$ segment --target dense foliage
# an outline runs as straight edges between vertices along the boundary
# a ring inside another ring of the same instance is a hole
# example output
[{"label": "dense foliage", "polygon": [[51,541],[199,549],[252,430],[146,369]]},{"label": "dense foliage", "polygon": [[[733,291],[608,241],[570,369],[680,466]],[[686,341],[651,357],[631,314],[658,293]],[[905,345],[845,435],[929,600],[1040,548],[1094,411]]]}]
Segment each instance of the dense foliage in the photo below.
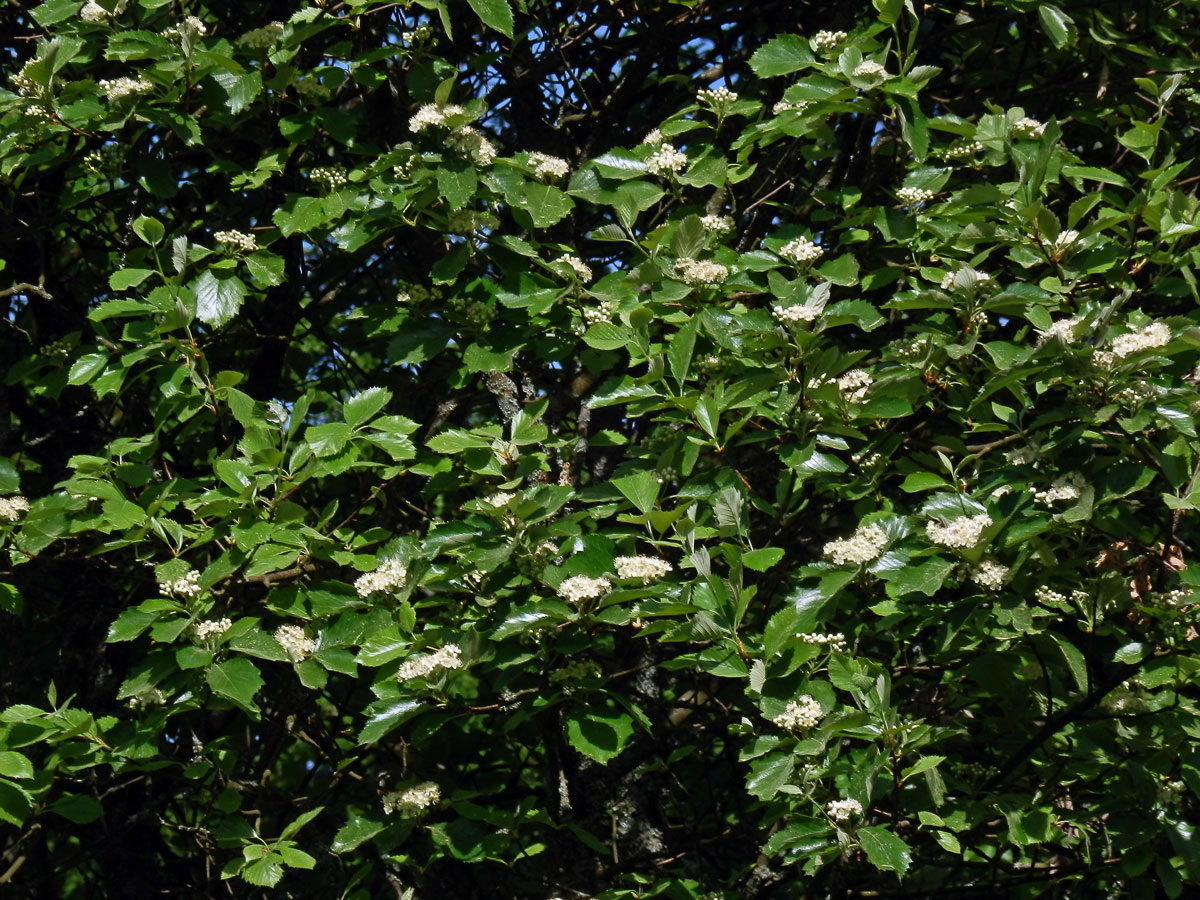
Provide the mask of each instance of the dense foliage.
[{"label": "dense foliage", "polygon": [[1177,897],[1200,880],[1196,522],[1200,499],[1196,156],[1198,4],[1139,2],[601,3],[507,0],[185,3],[163,0],[16,1],[0,10],[10,46],[0,90],[0,360],[0,893],[5,897],[799,898],[869,896]]}]

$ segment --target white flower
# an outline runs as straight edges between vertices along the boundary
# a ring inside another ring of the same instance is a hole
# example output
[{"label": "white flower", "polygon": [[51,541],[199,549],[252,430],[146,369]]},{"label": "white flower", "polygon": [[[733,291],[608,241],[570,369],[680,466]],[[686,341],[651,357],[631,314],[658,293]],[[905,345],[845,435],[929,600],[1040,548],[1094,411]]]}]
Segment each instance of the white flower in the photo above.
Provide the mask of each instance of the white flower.
[{"label": "white flower", "polygon": [[570,170],[569,163],[564,159],[538,152],[531,152],[528,157],[527,164],[533,171],[536,178],[543,179],[554,179],[566,176]]},{"label": "white flower", "polygon": [[686,257],[680,257],[675,264],[675,274],[687,284],[695,286],[710,286],[719,284],[727,279],[729,275],[729,268],[724,265],[704,260],[697,260]]},{"label": "white flower", "polygon": [[232,623],[231,618],[222,618],[214,620],[205,620],[194,623],[193,627],[196,637],[202,640],[212,636],[222,634],[231,627]]},{"label": "white flower", "polygon": [[821,310],[815,307],[800,304],[786,307],[777,305],[772,307],[772,313],[778,320],[787,324],[795,324],[812,322],[820,315]]},{"label": "white flower", "polygon": [[394,590],[402,585],[407,575],[406,567],[396,557],[384,561],[373,571],[360,576],[355,582],[356,590],[360,597],[366,598],[374,593],[384,593]]},{"label": "white flower", "polygon": [[821,721],[823,714],[822,705],[810,695],[804,694],[793,700],[789,700],[783,712],[774,717],[770,720],[780,727],[789,730],[805,730],[814,727]]},{"label": "white flower", "polygon": [[458,645],[451,643],[444,646],[432,653],[405,659],[398,668],[396,675],[397,680],[402,682],[415,678],[423,678],[440,669],[455,669],[463,667],[460,655],[461,651]]},{"label": "white flower", "polygon": [[787,111],[794,110],[801,111],[807,107],[809,101],[803,100],[793,102],[782,99],[773,105],[772,110],[773,115],[777,116]]},{"label": "white flower", "polygon": [[284,33],[285,27],[282,22],[276,21],[247,33],[238,38],[237,43],[252,49],[269,49],[273,47]]},{"label": "white flower", "polygon": [[1084,478],[1079,472],[1071,472],[1056,479],[1049,488],[1034,492],[1035,501],[1045,505],[1050,505],[1057,502],[1075,500],[1080,497],[1081,489],[1087,484]]},{"label": "white flower", "polygon": [[799,639],[804,643],[818,645],[827,645],[831,651],[840,651],[845,650],[847,643],[844,634],[840,633],[806,633],[798,635]]},{"label": "white flower", "polygon": [[936,544],[956,548],[970,548],[975,546],[980,539],[984,530],[992,524],[992,519],[985,512],[977,515],[957,518],[947,525],[934,521],[927,523],[926,530],[928,538]]},{"label": "white flower", "polygon": [[984,149],[983,144],[979,141],[963,139],[951,145],[943,150],[942,154],[949,159],[964,158],[972,156]]},{"label": "white flower", "polygon": [[720,87],[715,89],[706,89],[700,90],[697,94],[697,100],[713,107],[724,106],[736,102],[738,98],[738,94],[724,87]]},{"label": "white flower", "polygon": [[889,77],[885,67],[879,63],[872,60],[863,60],[852,72],[853,76],[864,79],[884,79]]},{"label": "white flower", "polygon": [[877,558],[883,551],[888,542],[888,537],[884,529],[877,525],[860,526],[850,538],[832,541],[825,544],[822,554],[828,557],[838,566],[848,563],[861,564]]},{"label": "white flower", "polygon": [[404,816],[415,816],[440,802],[441,794],[439,786],[432,782],[426,782],[403,789],[387,793],[381,799],[382,807],[386,815],[397,811]]},{"label": "white flower", "polygon": [[160,32],[160,36],[175,41],[183,41],[186,35],[190,40],[207,35],[207,29],[203,22],[196,16],[189,15],[185,17],[182,23],[176,26],[172,26]]},{"label": "white flower", "polygon": [[258,249],[257,239],[254,235],[235,230],[215,232],[214,238],[219,242],[241,252],[251,252]]},{"label": "white flower", "polygon": [[182,576],[173,580],[159,583],[159,587],[163,592],[173,596],[178,596],[188,598],[194,598],[200,595],[201,589],[198,583],[201,572],[192,569]]},{"label": "white flower", "polygon": [[577,575],[566,579],[561,582],[557,590],[558,595],[569,602],[576,603],[586,600],[597,598],[609,591],[611,584],[607,578],[593,578],[582,575]]},{"label": "white flower", "polygon": [[669,562],[658,558],[638,555],[640,556],[621,556],[615,558],[614,563],[617,574],[622,579],[639,579],[645,584],[665,576],[671,572],[673,568]]},{"label": "white flower", "polygon": [[1012,124],[1012,131],[1014,136],[1020,139],[1035,139],[1041,136],[1046,125],[1031,117],[1024,117]]},{"label": "white flower", "polygon": [[105,21],[111,14],[101,6],[93,0],[89,0],[78,12],[79,17],[84,21],[89,23],[96,24]]},{"label": "white flower", "polygon": [[663,136],[659,128],[653,128],[645,135],[640,143],[647,144],[663,144]]},{"label": "white flower", "polygon": [[29,507],[29,502],[24,496],[18,495],[0,498],[0,521],[12,523],[17,522],[24,513],[28,511]]},{"label": "white flower", "polygon": [[585,306],[580,313],[582,319],[583,331],[595,325],[610,322],[617,306],[616,302],[610,299],[597,301],[595,306]]},{"label": "white flower", "polygon": [[570,254],[564,254],[554,262],[564,265],[570,269],[581,282],[586,283],[592,279],[593,275],[592,269],[578,257]]},{"label": "white flower", "polygon": [[671,144],[663,142],[658,149],[646,159],[646,169],[650,174],[661,175],[675,174],[681,172],[687,164],[688,159],[686,154],[676,150]]},{"label": "white flower", "polygon": [[1116,357],[1123,358],[1140,351],[1165,346],[1171,339],[1171,332],[1169,326],[1160,321],[1156,321],[1136,331],[1118,336],[1112,341],[1112,352]]},{"label": "white flower", "polygon": [[121,78],[99,81],[99,87],[105,92],[106,98],[109,102],[115,102],[128,96],[153,90],[153,84],[144,78],[120,77]]},{"label": "white flower", "polygon": [[1069,602],[1065,595],[1053,590],[1047,586],[1043,585],[1038,587],[1034,593],[1035,598],[1043,604],[1060,606]]},{"label": "white flower", "polygon": [[833,50],[847,38],[846,32],[842,31],[834,31],[820,30],[810,40],[810,45],[814,52],[825,54]]},{"label": "white flower", "polygon": [[904,204],[910,206],[930,201],[936,196],[935,192],[930,190],[912,187],[905,187],[897,190],[897,197]]},{"label": "white flower", "polygon": [[844,400],[848,403],[862,403],[873,382],[872,375],[860,369],[853,369],[840,376],[836,382]]},{"label": "white flower", "polygon": [[273,636],[276,641],[287,651],[294,662],[300,662],[307,658],[316,648],[317,644],[315,640],[307,636],[302,626],[294,625],[283,625],[276,629]]},{"label": "white flower", "polygon": [[732,232],[734,228],[734,223],[732,218],[728,216],[714,215],[706,215],[701,217],[701,222],[702,226],[706,231],[714,233],[721,234]]},{"label": "white flower", "polygon": [[1070,343],[1077,339],[1076,330],[1082,323],[1083,319],[1080,315],[1062,319],[1053,323],[1047,331],[1041,333],[1038,342],[1039,346],[1055,337],[1065,343]]},{"label": "white flower", "polygon": [[497,152],[493,144],[475,128],[468,126],[462,126],[449,134],[444,141],[445,146],[468,155],[481,166],[490,166],[494,160]]},{"label": "white flower", "polygon": [[971,580],[980,586],[990,590],[999,590],[1003,585],[1009,573],[1009,568],[991,559],[985,559],[980,562],[971,573]]},{"label": "white flower", "polygon": [[347,175],[346,170],[342,165],[326,167],[315,167],[310,170],[309,177],[320,186],[329,191],[333,191],[347,183]]},{"label": "white flower", "polygon": [[840,799],[828,803],[825,808],[826,814],[836,822],[846,822],[853,816],[860,816],[864,810],[858,800],[851,799]]},{"label": "white flower", "polygon": [[805,264],[812,263],[823,255],[824,250],[808,238],[802,236],[784,244],[778,252],[780,256],[791,261],[796,264]]},{"label": "white flower", "polygon": [[426,104],[421,107],[417,113],[410,117],[408,124],[410,131],[418,133],[430,127],[443,126],[447,118],[456,115],[461,115],[464,111],[463,107],[456,105],[440,106],[436,104]]},{"label": "white flower", "polygon": [[422,24],[412,31],[401,32],[401,37],[402,41],[408,44],[413,44],[418,43],[433,36],[433,28],[428,24]]}]

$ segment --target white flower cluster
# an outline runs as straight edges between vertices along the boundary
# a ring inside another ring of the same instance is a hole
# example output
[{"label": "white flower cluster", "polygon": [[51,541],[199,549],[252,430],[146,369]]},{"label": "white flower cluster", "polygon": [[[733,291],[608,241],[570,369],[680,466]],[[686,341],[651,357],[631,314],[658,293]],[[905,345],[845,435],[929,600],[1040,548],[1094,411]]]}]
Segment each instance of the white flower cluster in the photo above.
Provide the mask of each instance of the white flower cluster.
[{"label": "white flower cluster", "polygon": [[144,689],[127,700],[127,706],[133,709],[143,709],[160,707],[167,702],[167,698],[159,688]]},{"label": "white flower cluster", "polygon": [[1127,407],[1134,407],[1157,400],[1166,393],[1165,389],[1152,383],[1139,382],[1125,386],[1113,396],[1113,400]]},{"label": "white flower cluster", "polygon": [[812,322],[820,315],[821,310],[815,307],[801,304],[786,307],[778,305],[772,306],[772,312],[776,319],[787,324],[796,324]]},{"label": "white flower cluster", "polygon": [[396,557],[386,560],[374,570],[359,577],[355,582],[355,588],[360,597],[365,598],[374,593],[384,593],[394,590],[402,585],[407,575],[406,567]]},{"label": "white flower cluster", "polygon": [[497,508],[505,507],[514,499],[515,494],[508,492],[498,492],[486,498],[486,502]]},{"label": "white flower cluster", "polygon": [[581,311],[582,326],[584,331],[595,325],[610,322],[617,306],[616,302],[610,299],[606,299],[597,302],[592,306],[585,306]]},{"label": "white flower cluster", "polygon": [[951,290],[961,287],[968,289],[984,289],[992,286],[992,277],[988,274],[970,267],[965,267],[955,271],[947,272],[941,280],[940,285],[941,290]]},{"label": "white flower cluster", "polygon": [[1020,139],[1037,139],[1044,131],[1045,125],[1034,118],[1028,117],[1024,117],[1012,124],[1012,131],[1014,136]]},{"label": "white flower cluster", "polygon": [[642,144],[659,144],[663,143],[663,136],[659,128],[654,128],[647,132],[646,134],[640,142]]},{"label": "white flower cluster", "polygon": [[738,94],[723,86],[713,89],[706,89],[700,90],[697,94],[697,101],[707,104],[712,107],[722,107],[736,102],[738,98]]},{"label": "white flower cluster", "polygon": [[828,646],[831,651],[842,651],[846,649],[847,643],[843,633],[805,633],[797,636],[803,643],[817,645],[823,645]]},{"label": "white flower cluster", "polygon": [[603,676],[602,669],[598,662],[591,660],[584,661],[578,660],[573,660],[550,674],[549,679],[551,684],[573,683],[591,679],[598,679]]},{"label": "white flower cluster", "polygon": [[694,286],[710,286],[722,283],[729,277],[729,270],[727,266],[707,260],[698,260],[687,257],[680,257],[675,264],[675,274],[688,284]]},{"label": "white flower cluster", "polygon": [[664,142],[646,160],[646,169],[650,174],[659,175],[668,175],[680,173],[687,164],[688,160],[686,153],[676,150],[670,143]]},{"label": "white flower cluster", "polygon": [[827,815],[836,822],[842,823],[848,821],[851,817],[860,816],[863,810],[859,801],[852,799],[842,799],[829,802],[825,809]]},{"label": "white flower cluster", "polygon": [[396,299],[397,303],[422,303],[432,300],[442,300],[442,292],[440,288],[429,289],[419,283],[398,282]]},{"label": "white flower cluster", "polygon": [[93,0],[88,0],[78,12],[79,17],[85,22],[93,24],[97,24],[105,21],[112,14]]},{"label": "white flower cluster", "polygon": [[300,662],[307,658],[315,650],[317,645],[315,640],[307,636],[302,626],[294,625],[281,625],[274,633],[274,639],[287,651],[294,662]]},{"label": "white flower cluster", "polygon": [[828,542],[823,549],[823,555],[827,556],[837,565],[843,565],[847,563],[861,564],[877,558],[883,551],[888,542],[888,537],[884,529],[877,525],[873,524],[859,527],[850,538]]},{"label": "white flower cluster", "polygon": [[908,361],[915,361],[924,358],[929,348],[929,340],[928,336],[920,336],[893,345],[897,356],[901,359]]},{"label": "white flower cluster", "polygon": [[161,37],[174,41],[183,41],[186,35],[190,40],[207,35],[207,29],[203,22],[196,16],[189,15],[184,18],[183,22],[178,25],[170,27],[159,33]]},{"label": "white flower cluster", "polygon": [[1077,339],[1076,329],[1083,323],[1083,318],[1079,316],[1074,316],[1053,322],[1049,329],[1041,333],[1038,342],[1039,346],[1047,341],[1056,338],[1068,344]]},{"label": "white flower cluster", "polygon": [[533,170],[535,177],[542,179],[556,179],[566,176],[570,170],[569,162],[561,158],[539,152],[531,152],[528,157],[527,165]]},{"label": "white flower cluster", "polygon": [[876,61],[870,60],[864,60],[856,66],[852,73],[856,77],[864,79],[877,79],[881,80],[887,78],[888,74],[885,67]]},{"label": "white flower cluster", "polygon": [[664,577],[672,571],[673,567],[668,561],[653,557],[639,555],[637,556],[621,556],[615,558],[614,563],[617,575],[622,579],[641,580],[644,584],[648,584],[652,581]]},{"label": "white flower cluster", "polygon": [[102,80],[98,83],[100,88],[104,91],[106,98],[109,102],[116,102],[128,96],[146,92],[153,89],[152,83],[144,78],[121,77],[116,79]]},{"label": "white flower cluster", "polygon": [[1164,607],[1170,609],[1177,609],[1190,604],[1191,597],[1193,596],[1193,590],[1186,588],[1180,588],[1161,593],[1158,597],[1159,604]]},{"label": "white flower cluster", "polygon": [[982,513],[972,516],[964,516],[956,519],[947,525],[934,521],[927,523],[926,530],[928,538],[934,543],[944,546],[964,549],[974,547],[979,541],[984,530],[992,524],[992,520],[988,514]]},{"label": "white flower cluster", "polygon": [[1043,585],[1034,590],[1035,599],[1044,604],[1055,606],[1061,606],[1067,604],[1068,600],[1067,596],[1048,587]]},{"label": "white flower cluster", "polygon": [[315,167],[310,170],[309,177],[319,186],[329,191],[333,191],[347,184],[347,173],[345,167],[337,165],[326,167]]},{"label": "white flower cluster", "polygon": [[1080,496],[1081,490],[1086,484],[1084,477],[1078,472],[1071,472],[1056,479],[1049,488],[1033,492],[1035,501],[1044,505],[1051,505],[1057,502],[1077,500]]},{"label": "white flower cluster", "polygon": [[1156,321],[1136,331],[1120,335],[1112,341],[1112,352],[1117,357],[1123,358],[1141,351],[1166,345],[1171,339],[1171,330],[1164,322]]},{"label": "white flower cluster", "polygon": [[808,238],[802,236],[786,243],[778,251],[780,256],[791,261],[796,264],[800,265],[812,263],[823,255],[824,250]]},{"label": "white flower cluster", "polygon": [[843,398],[847,403],[858,404],[863,402],[873,382],[872,376],[864,370],[858,369],[853,369],[840,376],[836,382]]},{"label": "white flower cluster", "polygon": [[592,269],[578,257],[570,254],[565,254],[554,261],[560,265],[559,268],[568,267],[582,283],[587,283],[592,279],[593,275]]},{"label": "white flower cluster", "polygon": [[984,149],[984,145],[979,141],[963,139],[949,146],[942,151],[943,156],[949,159],[958,159],[971,157]]},{"label": "white flower cluster", "polygon": [[440,802],[441,796],[440,786],[432,782],[425,782],[400,790],[387,793],[381,799],[382,808],[385,814],[391,814],[397,812],[404,816],[415,816]]},{"label": "white flower cluster", "polygon": [[558,587],[557,594],[568,602],[575,603],[597,598],[608,592],[611,587],[610,581],[605,578],[593,578],[583,575],[578,575],[563,580]]},{"label": "white flower cluster", "polygon": [[444,141],[445,146],[470,156],[477,163],[482,166],[491,166],[497,154],[495,146],[475,128],[468,126],[462,126],[449,134]]},{"label": "white flower cluster", "polygon": [[903,205],[911,206],[930,201],[936,196],[936,192],[925,189],[913,187],[905,187],[897,190],[897,197]]},{"label": "white flower cluster", "polygon": [[806,100],[794,101],[780,100],[773,105],[772,110],[773,115],[778,116],[784,112],[792,110],[801,111],[807,107],[808,103]]},{"label": "white flower cluster", "polygon": [[214,233],[214,238],[219,242],[229,247],[242,252],[252,252],[258,249],[257,239],[254,235],[235,230],[227,230]]},{"label": "white flower cluster", "polygon": [[227,618],[205,620],[197,622],[192,626],[196,637],[202,640],[209,637],[222,634],[230,628],[232,624],[231,618]]},{"label": "white flower cluster", "polygon": [[816,53],[825,54],[831,52],[847,38],[846,32],[842,31],[836,31],[820,30],[810,40],[810,46]]},{"label": "white flower cluster", "polygon": [[992,559],[985,559],[980,562],[971,573],[971,580],[980,586],[988,590],[999,590],[1003,585],[1009,573],[1009,567],[1003,565]]},{"label": "white flower cluster", "polygon": [[717,234],[724,234],[734,231],[734,223],[732,217],[713,214],[701,216],[701,222],[702,226],[706,231]]},{"label": "white flower cluster", "polygon": [[456,115],[461,115],[464,111],[463,107],[455,104],[441,106],[437,104],[426,104],[421,107],[416,114],[410,117],[408,124],[410,131],[417,133],[431,127],[439,127],[444,125],[447,118]]},{"label": "white flower cluster", "polygon": [[271,49],[283,35],[285,28],[283,22],[275,21],[261,27],[250,31],[238,38],[237,43],[245,47],[253,49]]},{"label": "white flower cluster", "polygon": [[793,700],[789,700],[783,712],[773,717],[771,721],[778,726],[787,730],[809,729],[817,725],[823,717],[823,711],[820,703],[808,694],[804,694]]},{"label": "white flower cluster", "polygon": [[166,594],[188,598],[194,598],[200,595],[201,589],[198,583],[201,572],[192,569],[182,576],[173,580],[159,583],[160,589]]},{"label": "white flower cluster", "polygon": [[29,502],[24,496],[18,495],[0,498],[0,521],[12,523],[17,522],[24,513],[28,511],[29,507]]},{"label": "white flower cluster", "polygon": [[423,678],[440,669],[456,669],[462,667],[461,650],[458,645],[450,643],[431,653],[405,659],[398,668],[396,675],[397,680],[401,682],[416,678]]}]

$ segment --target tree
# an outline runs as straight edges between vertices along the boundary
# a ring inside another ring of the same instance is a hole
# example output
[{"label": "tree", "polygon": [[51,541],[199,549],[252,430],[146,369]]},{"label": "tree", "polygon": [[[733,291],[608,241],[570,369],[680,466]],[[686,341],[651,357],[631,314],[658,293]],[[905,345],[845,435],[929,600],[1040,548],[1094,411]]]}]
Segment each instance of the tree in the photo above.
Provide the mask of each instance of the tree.
[{"label": "tree", "polygon": [[218,896],[727,898],[1180,895],[1200,878],[1194,541],[1200,474],[1195,93],[1187,84],[1200,34],[1196,4],[973,2],[577,4],[533,0],[192,4],[158,0],[55,0],[0,9],[13,44],[0,97],[1,352],[9,364],[0,396],[0,617],[0,881],[6,897]]}]

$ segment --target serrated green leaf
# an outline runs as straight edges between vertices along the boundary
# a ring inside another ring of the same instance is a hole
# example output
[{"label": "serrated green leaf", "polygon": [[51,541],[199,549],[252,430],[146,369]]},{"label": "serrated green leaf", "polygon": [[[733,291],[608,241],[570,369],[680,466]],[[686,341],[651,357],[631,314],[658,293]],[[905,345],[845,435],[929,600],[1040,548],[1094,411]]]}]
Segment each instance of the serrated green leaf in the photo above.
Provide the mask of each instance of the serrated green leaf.
[{"label": "serrated green leaf", "polygon": [[514,19],[512,10],[507,0],[468,0],[469,4],[481,21],[486,25],[510,38],[514,36]]},{"label": "serrated green leaf", "polygon": [[575,749],[601,764],[606,764],[622,752],[633,732],[633,720],[629,715],[599,707],[573,707],[564,717],[565,728],[568,741]]},{"label": "serrated green leaf", "polygon": [[911,861],[911,851],[906,843],[883,826],[871,826],[858,829],[856,835],[870,862],[878,869],[896,872],[901,878],[906,873]]},{"label": "serrated green leaf", "polygon": [[256,667],[249,660],[242,658],[235,658],[222,663],[210,666],[205,673],[206,681],[214,692],[235,702],[244,709],[257,711],[253,698],[264,683]]},{"label": "serrated green leaf", "polygon": [[201,321],[214,327],[220,327],[232,319],[240,309],[246,293],[245,284],[234,275],[226,275],[219,277],[210,270],[204,270],[191,285],[197,299],[196,317]]},{"label": "serrated green leaf", "polygon": [[370,387],[356,394],[346,401],[343,407],[343,417],[347,425],[353,428],[357,428],[379,413],[392,397],[391,391],[378,387]]},{"label": "serrated green leaf", "polygon": [[758,49],[748,63],[758,77],[772,77],[792,73],[815,62],[815,58],[806,40],[798,35],[786,34],[774,38]]}]

